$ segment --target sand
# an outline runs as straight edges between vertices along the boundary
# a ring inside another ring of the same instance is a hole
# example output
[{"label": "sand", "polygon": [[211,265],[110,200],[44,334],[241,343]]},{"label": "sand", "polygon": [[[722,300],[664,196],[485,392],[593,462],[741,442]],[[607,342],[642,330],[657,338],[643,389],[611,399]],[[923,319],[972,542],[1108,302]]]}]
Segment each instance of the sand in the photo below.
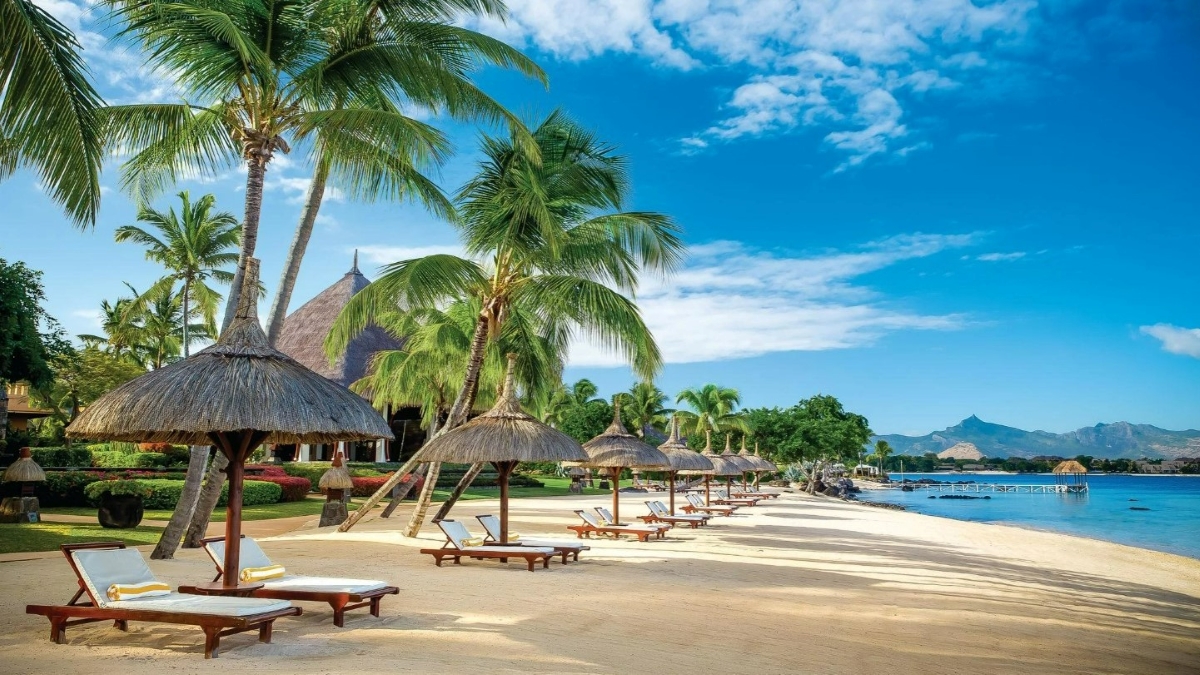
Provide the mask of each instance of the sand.
[{"label": "sand", "polygon": [[[271,556],[294,572],[386,579],[402,588],[401,596],[387,598],[379,620],[360,610],[347,615],[346,629],[335,629],[328,606],[304,602],[304,616],[276,622],[273,644],[258,644],[251,633],[226,637],[218,660],[203,660],[201,631],[188,627],[133,623],[127,634],[98,623],[68,629],[66,645],[50,644],[46,619],[22,613],[26,603],[65,602],[74,590],[73,575],[61,557],[0,563],[4,590],[0,626],[0,669],[5,673],[85,673],[99,668],[137,675],[176,672],[384,673],[755,673],[1200,673],[1200,561],[1092,540],[1009,527],[962,522],[790,494],[697,531],[676,528],[668,541],[595,541],[580,563],[528,573],[521,564],[474,560],[438,568],[416,549],[438,543],[431,527],[416,541],[398,536],[411,507],[402,507],[390,521],[369,517],[347,535],[308,526],[261,542]],[[561,539],[575,519],[570,509],[607,504],[603,497],[514,500],[513,530]],[[182,551],[177,560],[150,563],[156,573],[173,584],[209,580],[212,566],[201,551]],[[460,503],[454,515],[478,530],[473,514],[496,512],[495,501]],[[637,496],[628,496],[625,517],[646,512]]]}]

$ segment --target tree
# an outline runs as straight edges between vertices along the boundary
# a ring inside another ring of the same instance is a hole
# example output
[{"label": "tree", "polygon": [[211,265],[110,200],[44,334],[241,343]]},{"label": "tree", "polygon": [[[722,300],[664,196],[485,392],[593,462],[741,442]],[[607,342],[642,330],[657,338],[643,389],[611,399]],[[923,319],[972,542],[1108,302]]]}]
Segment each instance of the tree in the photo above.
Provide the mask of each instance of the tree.
[{"label": "tree", "polygon": [[507,138],[483,137],[480,168],[455,197],[462,218],[457,222],[468,258],[442,254],[390,264],[376,281],[349,300],[325,343],[331,358],[345,351],[349,341],[382,314],[397,306],[411,308],[429,307],[460,298],[480,298],[464,380],[443,430],[453,429],[464,421],[474,399],[487,343],[498,335],[509,317],[520,313],[539,323],[530,328],[564,350],[573,336],[591,337],[626,357],[640,376],[651,378],[662,363],[659,351],[634,302],[624,293],[635,293],[641,271],[667,273],[680,265],[684,247],[675,224],[666,215],[622,210],[630,184],[624,159],[564,114],[556,111],[533,130],[537,153],[521,145],[518,133]]},{"label": "tree", "polygon": [[[234,275],[223,268],[236,263],[238,255],[233,252],[239,245],[240,227],[232,214],[215,210],[215,197],[209,193],[193,203],[187,190],[177,193],[182,205],[178,214],[173,207],[164,213],[145,205],[138,209],[137,220],[150,225],[159,232],[157,236],[135,225],[120,226],[115,233],[115,241],[142,244],[146,249],[145,259],[161,264],[169,272],[135,300],[134,308],[143,307],[153,298],[169,297],[174,293],[176,283],[181,283],[181,316],[192,317],[192,299],[211,335],[215,332],[215,313],[221,295],[206,285],[209,280],[227,284],[232,281]],[[181,340],[184,359],[188,356],[191,339],[187,321],[183,321]]]},{"label": "tree", "polygon": [[824,464],[831,461],[844,460],[857,457],[872,434],[866,418],[860,415],[846,411],[838,399],[827,395],[818,395],[802,400],[788,409],[757,409],[748,411],[748,417],[755,430],[756,438],[760,439],[773,456],[790,463],[810,463],[809,480],[809,492],[815,491]]},{"label": "tree", "polygon": [[8,400],[5,387],[8,382],[27,381],[33,387],[43,387],[52,382],[54,374],[51,363],[56,356],[71,351],[57,323],[41,307],[45,299],[40,272],[29,269],[23,262],[9,263],[0,257],[0,440],[5,439],[7,420]]},{"label": "tree", "polygon": [[68,217],[79,227],[93,226],[101,195],[99,176],[103,157],[97,111],[103,102],[88,80],[86,67],[79,55],[80,45],[71,31],[31,0],[0,0],[0,24],[3,28],[3,37],[0,41],[0,181],[22,166],[33,169],[51,197],[63,207]]},{"label": "tree", "polygon": [[617,396],[621,404],[623,414],[628,420],[639,437],[644,438],[645,427],[650,426],[661,428],[669,421],[669,414],[675,411],[664,407],[668,400],[667,395],[660,390],[653,382],[643,381],[632,386],[629,392],[623,392]]},{"label": "tree", "polygon": [[597,398],[580,405],[575,405],[563,412],[558,429],[576,440],[582,444],[600,434],[611,424],[613,417],[613,407],[607,402]]},{"label": "tree", "polygon": [[[395,66],[405,74],[404,86],[396,91],[380,91],[370,98],[333,102],[336,107],[399,112],[390,100],[403,99],[405,108],[443,112],[456,119],[506,120],[520,128],[513,115],[473,85],[469,76],[482,63],[518,70],[546,84],[545,74],[524,55],[504,43],[452,24],[465,12],[504,20],[504,7],[502,2],[384,2],[348,3],[339,10],[344,14],[332,23],[333,41],[373,47],[399,40],[408,51],[394,55]],[[282,328],[295,283],[327,185],[331,183],[353,197],[365,200],[415,198],[440,217],[452,217],[453,207],[438,187],[422,173],[423,167],[438,165],[440,156],[409,155],[406,148],[393,148],[362,144],[347,144],[337,136],[327,143],[318,128],[313,145],[313,177],[309,185],[299,221],[267,321],[267,338],[273,345]],[[387,21],[372,20],[381,10]]]},{"label": "tree", "polygon": [[677,397],[676,402],[686,405],[691,410],[681,410],[679,414],[683,428],[688,434],[690,443],[701,443],[706,434],[724,431],[747,431],[746,419],[734,411],[740,403],[740,394],[736,389],[723,387],[713,384],[707,384],[701,387],[682,390]]},{"label": "tree", "polygon": [[103,351],[94,346],[86,346],[82,350],[60,353],[53,361],[54,379],[46,385],[30,389],[38,404],[47,406],[66,424],[70,424],[82,409],[116,387],[145,373],[145,369],[127,358]]},{"label": "tree", "polygon": [[878,463],[881,475],[884,473],[884,466],[889,456],[893,453],[893,449],[887,441],[879,438],[874,445],[874,453]]}]

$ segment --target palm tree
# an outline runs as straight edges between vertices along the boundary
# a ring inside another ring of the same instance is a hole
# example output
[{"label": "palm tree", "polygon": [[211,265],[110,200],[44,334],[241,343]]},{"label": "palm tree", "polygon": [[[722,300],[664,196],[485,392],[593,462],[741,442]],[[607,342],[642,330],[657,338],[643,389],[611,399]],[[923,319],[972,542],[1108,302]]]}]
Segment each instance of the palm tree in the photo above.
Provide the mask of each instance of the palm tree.
[{"label": "palm tree", "polygon": [[[396,173],[398,159],[439,162],[449,149],[444,134],[382,102],[395,93],[432,90],[437,61],[418,41],[436,41],[458,29],[439,23],[390,26],[392,12],[414,13],[497,7],[496,0],[386,0],[366,6],[357,0],[179,0],[168,4],[143,0],[109,0],[121,25],[118,36],[135,42],[150,54],[150,64],[170,72],[190,100],[175,104],[145,104],[109,107],[104,112],[106,142],[135,154],[123,165],[123,187],[145,201],[183,174],[214,175],[244,161],[247,172],[241,253],[224,314],[226,325],[233,316],[247,259],[255,253],[266,171],[275,154],[303,145],[328,160],[331,173],[348,183],[350,193],[420,189],[407,162]],[[467,93],[452,102],[469,109]],[[493,57],[499,43],[490,41],[488,54]],[[520,69],[525,62],[510,62]]]},{"label": "palm tree", "polygon": [[874,453],[879,465],[880,475],[882,476],[884,471],[883,467],[886,460],[893,452],[894,450],[886,440],[880,439],[876,441],[874,448]]},{"label": "palm tree", "polygon": [[0,41],[0,181],[22,166],[33,169],[52,198],[61,205],[77,227],[91,227],[94,223],[101,195],[99,177],[103,155],[96,112],[103,102],[88,80],[86,67],[79,55],[80,45],[71,31],[31,0],[0,0],[0,22],[4,37]]},{"label": "palm tree", "polygon": [[740,402],[740,394],[736,389],[723,387],[713,384],[707,384],[699,388],[684,389],[677,397],[676,402],[685,404],[691,409],[678,412],[683,423],[691,425],[697,438],[707,433],[723,431],[748,431],[746,419],[735,411]]},{"label": "palm tree", "polygon": [[641,377],[651,378],[661,365],[661,355],[635,304],[623,293],[635,293],[640,271],[668,273],[682,260],[683,246],[673,221],[658,213],[621,211],[628,191],[628,177],[624,159],[562,113],[555,112],[533,130],[537,154],[522,146],[516,134],[507,139],[485,136],[479,172],[457,193],[457,204],[462,217],[457,223],[469,258],[442,254],[390,264],[376,281],[351,299],[332,329],[325,346],[331,357],[343,352],[352,338],[393,307],[422,308],[461,298],[480,298],[463,382],[442,431],[455,428],[465,420],[474,400],[488,342],[495,339],[513,315],[527,315],[537,333],[564,352],[572,336],[582,333],[623,354]]},{"label": "palm tree", "polygon": [[[474,86],[469,77],[480,63],[516,68],[546,84],[545,74],[520,52],[487,36],[449,24],[464,11],[504,19],[505,9],[502,2],[380,2],[349,3],[341,20],[331,23],[332,41],[344,41],[373,46],[399,38],[410,50],[403,65],[408,79],[402,90],[395,92],[391,98],[402,98],[408,107],[443,112],[457,119],[511,120],[509,113]],[[416,198],[437,215],[449,218],[454,209],[438,187],[422,174],[422,164],[434,164],[426,158],[404,155],[403,149],[339,143],[325,144],[318,128],[313,149],[314,169],[297,228],[285,261],[283,273],[267,321],[267,338],[273,345],[282,328],[295,283],[329,181],[362,200],[373,201],[382,198]],[[353,101],[335,101],[336,106],[395,112],[387,94],[381,91],[372,97]],[[386,5],[386,24],[369,19]]]},{"label": "palm tree", "polygon": [[[176,282],[182,282],[181,297],[181,316],[193,317],[191,302],[194,298],[210,334],[215,332],[215,312],[221,296],[206,284],[209,279],[222,283],[231,283],[234,274],[221,268],[236,263],[238,255],[231,251],[239,245],[240,227],[232,214],[221,211],[214,212],[215,197],[208,193],[192,204],[188,191],[180,191],[181,208],[179,214],[172,208],[165,213],[146,206],[139,208],[137,220],[158,229],[158,237],[135,225],[120,226],[115,233],[115,241],[137,243],[146,247],[146,258],[163,265],[169,272],[148,289],[138,301],[144,304],[151,298],[173,293]],[[182,321],[182,337],[183,357],[188,357],[191,338],[187,321]]]},{"label": "palm tree", "polygon": [[77,336],[87,345],[94,345],[115,356],[125,356],[135,363],[141,364],[135,348],[137,342],[136,325],[131,325],[129,319],[133,313],[129,309],[134,300],[130,298],[119,298],[111,304],[107,299],[101,301],[101,329],[104,335],[84,334]]},{"label": "palm tree", "polygon": [[644,438],[644,430],[646,426],[660,427],[668,422],[669,415],[675,411],[664,407],[668,400],[667,395],[651,382],[645,381],[635,384],[628,392],[624,392],[617,395],[627,419],[633,423],[637,436]]}]

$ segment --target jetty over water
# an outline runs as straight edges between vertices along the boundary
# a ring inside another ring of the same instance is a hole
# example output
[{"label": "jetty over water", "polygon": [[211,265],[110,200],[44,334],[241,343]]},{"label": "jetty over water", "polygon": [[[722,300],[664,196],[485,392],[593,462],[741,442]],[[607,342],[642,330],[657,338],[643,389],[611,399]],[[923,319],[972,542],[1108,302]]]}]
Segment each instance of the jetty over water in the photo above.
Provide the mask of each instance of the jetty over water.
[{"label": "jetty over water", "polygon": [[1076,494],[1088,492],[1088,487],[1087,483],[1077,484],[1057,484],[1047,485],[1025,484],[1009,485],[986,483],[904,483],[902,489],[922,490],[940,492],[979,493],[1012,493],[1041,494],[1056,493],[1060,494],[1071,493]]}]

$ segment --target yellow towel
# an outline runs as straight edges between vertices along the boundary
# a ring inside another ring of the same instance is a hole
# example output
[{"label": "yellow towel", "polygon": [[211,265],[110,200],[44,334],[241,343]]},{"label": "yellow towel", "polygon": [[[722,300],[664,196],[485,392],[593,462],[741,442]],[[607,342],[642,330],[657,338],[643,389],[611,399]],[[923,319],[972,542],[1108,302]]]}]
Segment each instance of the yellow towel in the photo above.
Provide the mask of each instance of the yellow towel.
[{"label": "yellow towel", "polygon": [[135,584],[113,584],[108,588],[107,593],[109,600],[113,601],[128,600],[138,598],[166,595],[170,593],[170,588],[167,584],[156,581],[151,581]]},{"label": "yellow towel", "polygon": [[508,542],[514,542],[520,539],[520,534],[512,532],[508,532]]},{"label": "yellow towel", "polygon": [[469,547],[476,547],[485,545],[485,539],[478,537],[471,538],[463,539],[460,542],[460,547],[466,548]]},{"label": "yellow towel", "polygon": [[244,582],[256,582],[279,578],[285,576],[285,568],[281,565],[272,565],[270,566],[255,568],[245,568],[241,571],[240,580]]}]

